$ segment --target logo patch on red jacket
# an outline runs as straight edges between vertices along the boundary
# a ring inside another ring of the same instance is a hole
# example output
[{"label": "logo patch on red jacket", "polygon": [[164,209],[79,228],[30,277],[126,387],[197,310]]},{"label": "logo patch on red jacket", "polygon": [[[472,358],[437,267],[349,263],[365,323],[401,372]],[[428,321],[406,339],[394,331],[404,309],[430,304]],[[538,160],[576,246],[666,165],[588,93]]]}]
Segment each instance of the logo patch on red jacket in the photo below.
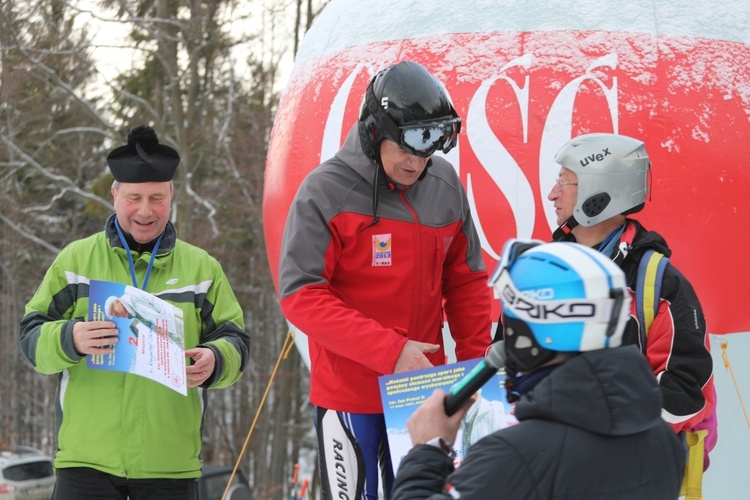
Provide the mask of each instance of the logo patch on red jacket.
[{"label": "logo patch on red jacket", "polygon": [[372,235],[372,266],[392,266],[392,235],[389,233],[387,234]]}]

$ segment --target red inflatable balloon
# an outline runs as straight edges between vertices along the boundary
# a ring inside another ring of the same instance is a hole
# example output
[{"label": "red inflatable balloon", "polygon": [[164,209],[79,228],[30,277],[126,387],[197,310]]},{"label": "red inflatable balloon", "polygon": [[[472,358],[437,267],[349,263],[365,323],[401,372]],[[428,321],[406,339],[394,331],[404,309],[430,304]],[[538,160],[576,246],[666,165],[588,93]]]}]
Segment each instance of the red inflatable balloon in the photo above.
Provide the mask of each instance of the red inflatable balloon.
[{"label": "red inflatable balloon", "polygon": [[263,207],[266,243],[272,273],[276,281],[282,233],[288,208],[302,178],[317,165],[334,154],[357,117],[362,96],[371,76],[383,67],[405,59],[421,62],[444,83],[465,123],[457,147],[447,155],[467,189],[482,242],[487,269],[493,271],[504,242],[510,237],[549,239],[556,222],[552,205],[546,198],[560,169],[553,159],[560,146],[570,138],[587,132],[617,132],[644,140],[652,162],[652,195],[643,212],[636,215],[647,227],[664,235],[674,252],[672,260],[692,282],[702,302],[711,333],[750,331],[749,266],[743,250],[750,247],[750,82],[749,5],[733,1],[733,12],[723,12],[716,3],[677,9],[642,0],[631,2],[550,2],[542,11],[523,1],[512,7],[479,0],[449,3],[420,1],[409,2],[383,1],[364,6],[359,2],[333,0],[324,10],[305,39],[279,107],[267,160]]}]

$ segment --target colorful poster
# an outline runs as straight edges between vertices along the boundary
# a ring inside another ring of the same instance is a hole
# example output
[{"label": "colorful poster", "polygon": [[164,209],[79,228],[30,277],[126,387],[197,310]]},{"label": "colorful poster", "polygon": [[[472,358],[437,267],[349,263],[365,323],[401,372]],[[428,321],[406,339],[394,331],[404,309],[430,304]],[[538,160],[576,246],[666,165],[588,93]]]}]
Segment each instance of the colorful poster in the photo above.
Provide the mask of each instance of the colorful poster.
[{"label": "colorful poster", "polygon": [[182,310],[155,296],[137,288],[120,283],[91,280],[89,292],[89,318],[93,321],[113,321],[119,332],[119,340],[111,354],[89,355],[87,361],[88,368],[93,369],[119,371],[142,376],[151,379],[184,395],[187,394]]},{"label": "colorful poster", "polygon": [[[379,377],[380,390],[394,472],[398,471],[400,461],[413,446],[407,430],[406,422],[422,402],[433,393],[436,388],[441,388],[447,392],[480,362],[480,358],[425,369]],[[480,438],[494,431],[518,423],[515,418],[513,405],[507,403],[504,385],[505,373],[501,370],[479,390],[478,398],[467,413],[462,422],[454,446],[456,453],[454,463],[456,467],[460,466],[469,447]]]}]

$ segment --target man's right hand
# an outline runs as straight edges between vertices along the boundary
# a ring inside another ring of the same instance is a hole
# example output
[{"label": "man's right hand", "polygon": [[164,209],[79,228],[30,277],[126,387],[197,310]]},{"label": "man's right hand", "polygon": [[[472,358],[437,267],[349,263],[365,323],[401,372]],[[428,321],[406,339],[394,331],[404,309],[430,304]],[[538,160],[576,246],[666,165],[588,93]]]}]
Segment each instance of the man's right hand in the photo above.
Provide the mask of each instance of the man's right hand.
[{"label": "man's right hand", "polygon": [[394,373],[401,373],[420,369],[429,368],[433,366],[427,358],[424,353],[433,353],[439,350],[440,346],[436,344],[425,343],[411,340],[407,340],[397,361],[394,368]]},{"label": "man's right hand", "polygon": [[476,398],[469,399],[456,413],[449,417],[445,412],[445,399],[448,393],[437,387],[431,396],[427,398],[407,420],[407,429],[410,435],[413,445],[425,443],[433,438],[442,437],[452,445],[455,441],[463,417],[474,402]]},{"label": "man's right hand", "polygon": [[108,321],[96,321],[86,322],[80,321],[75,323],[72,330],[74,348],[80,355],[95,354],[108,354],[112,353],[114,344],[118,342],[118,331],[114,322]]}]

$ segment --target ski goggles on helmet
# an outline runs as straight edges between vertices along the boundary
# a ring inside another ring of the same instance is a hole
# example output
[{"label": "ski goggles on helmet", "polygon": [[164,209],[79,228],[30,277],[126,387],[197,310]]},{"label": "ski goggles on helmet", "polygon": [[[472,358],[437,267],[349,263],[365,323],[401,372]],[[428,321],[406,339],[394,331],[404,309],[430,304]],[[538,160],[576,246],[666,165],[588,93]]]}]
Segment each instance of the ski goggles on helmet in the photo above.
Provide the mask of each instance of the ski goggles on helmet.
[{"label": "ski goggles on helmet", "polygon": [[546,299],[546,293],[552,294],[549,288],[539,291],[529,291],[523,292],[518,289],[510,276],[510,271],[506,268],[493,276],[494,280],[492,284],[502,300],[505,309],[512,312],[516,317],[526,322],[545,324],[567,323],[584,321],[609,324],[617,321],[622,304],[623,291],[618,289],[612,290],[611,296],[607,298],[580,298],[556,300]]},{"label": "ski goggles on helmet", "polygon": [[458,116],[450,119],[426,123],[404,125],[398,127],[400,134],[398,142],[399,146],[405,151],[410,154],[425,158],[430,156],[438,150],[446,153],[456,146],[461,127],[461,120]]}]

